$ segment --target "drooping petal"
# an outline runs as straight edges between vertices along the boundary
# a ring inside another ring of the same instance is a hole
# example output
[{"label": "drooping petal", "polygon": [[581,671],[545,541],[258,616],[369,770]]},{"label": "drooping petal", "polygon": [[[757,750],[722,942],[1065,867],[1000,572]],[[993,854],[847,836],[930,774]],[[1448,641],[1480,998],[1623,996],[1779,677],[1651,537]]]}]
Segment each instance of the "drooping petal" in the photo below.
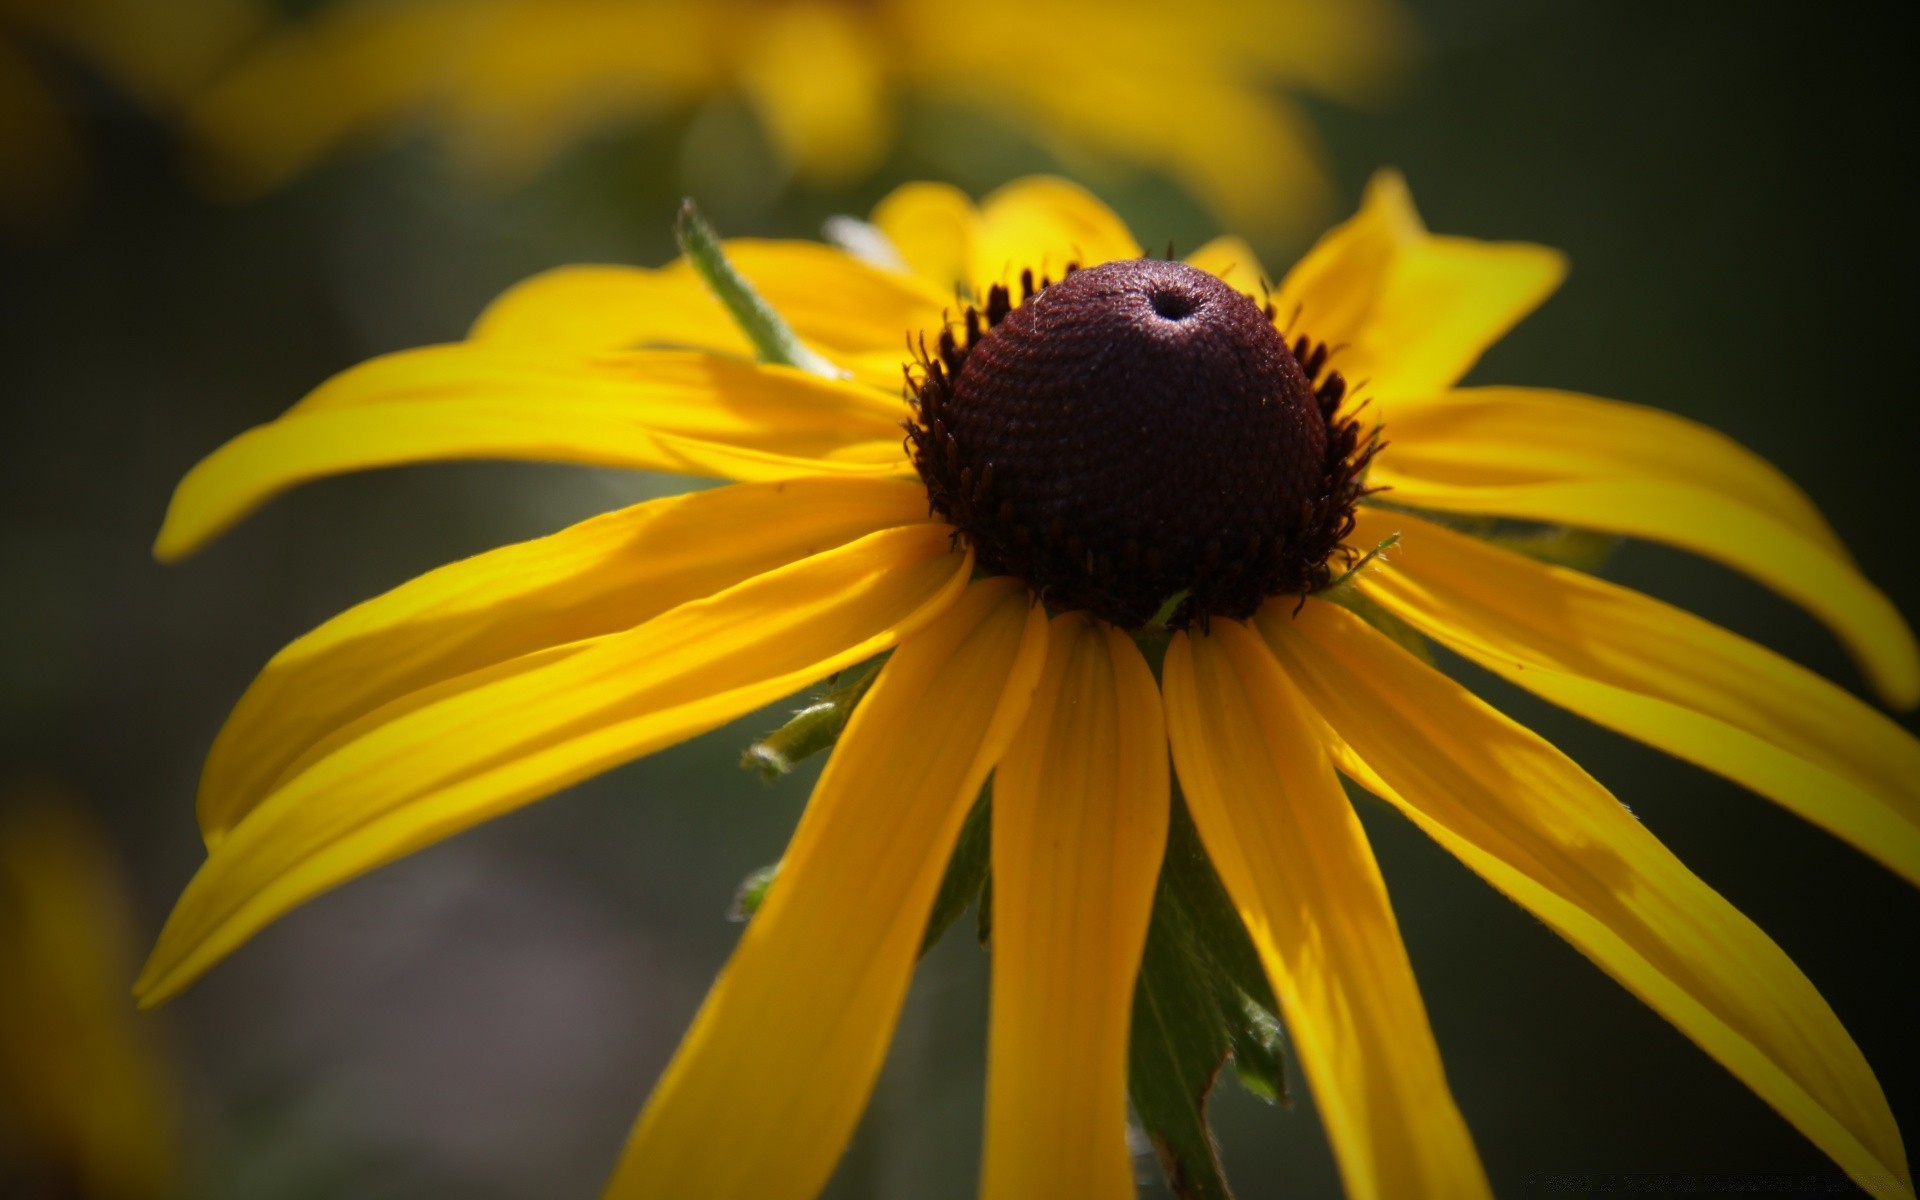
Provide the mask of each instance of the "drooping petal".
[{"label": "drooping petal", "polygon": [[971,570],[971,555],[951,552],[945,527],[925,524],[883,531],[669,611],[631,630],[517,659],[403,699],[356,722],[281,784],[230,831],[190,882],[164,929],[136,989],[146,1004],[166,999],[282,913],[341,882],[606,769],[710,729],[891,646],[951,607]]},{"label": "drooping petal", "polygon": [[198,804],[200,827],[210,847],[274,788],[291,765],[323,739],[401,696],[537,651],[632,628],[668,610],[882,529],[925,521],[926,497],[921,487],[887,481],[803,479],[771,484],[744,484],[664,498],[591,519],[547,537],[494,550],[441,568],[344,612],[282,650],[263,670],[234,709],[215,741],[202,775]]},{"label": "drooping petal", "polygon": [[1550,926],[1714,1057],[1877,1197],[1913,1196],[1900,1134],[1870,1066],[1813,985],[1767,936],[1692,873],[1602,787],[1559,752],[1335,605],[1310,601],[1296,621],[1279,605],[1257,619],[1261,632],[1329,728],[1340,769],[1400,809],[1447,850]]},{"label": "drooping petal", "polygon": [[1387,609],[1465,657],[1583,716],[1736,780],[1821,825],[1920,885],[1920,740],[1832,683],[1752,642],[1659,601],[1572,570],[1539,562],[1408,515],[1362,508],[1353,539],[1370,546],[1397,532],[1402,538],[1389,563],[1363,573],[1358,586]]},{"label": "drooping petal", "polygon": [[1168,732],[1179,777],[1198,831],[1261,954],[1294,1047],[1322,1115],[1348,1194],[1357,1197],[1490,1195],[1476,1151],[1445,1080],[1440,1058],[1378,867],[1302,699],[1258,637],[1239,622],[1215,619],[1208,636],[1177,635],[1168,649],[1164,671]]},{"label": "drooping petal", "polygon": [[871,214],[871,222],[886,235],[909,268],[930,285],[948,296],[963,285],[971,286],[970,272],[976,242],[980,235],[982,219],[971,198],[950,183],[914,182],[900,186],[881,200]]},{"label": "drooping petal", "polygon": [[1132,1166],[1126,1140],[1128,1032],[1132,999],[1166,838],[1169,799],[1167,754],[1158,690],[1138,647],[1114,627],[1076,613],[1052,621],[1046,670],[1027,717],[996,771],[992,815],[994,926],[985,1154],[981,1194],[989,1200],[1134,1196]]},{"label": "drooping petal", "polygon": [[1777,468],[1720,432],[1664,411],[1635,404],[1543,389],[1487,387],[1453,391],[1437,397],[1394,402],[1387,423],[1391,445],[1382,458],[1395,471],[1436,481],[1466,484],[1526,483],[1573,479],[1642,479],[1692,485],[1712,491],[1781,522],[1848,561],[1845,547],[1805,493]]},{"label": "drooping petal", "polygon": [[1724,564],[1802,606],[1831,628],[1884,701],[1903,710],[1920,702],[1920,650],[1908,625],[1885,594],[1865,579],[1844,552],[1765,511],[1709,487],[1650,477],[1574,477],[1532,482],[1463,483],[1419,474],[1419,460],[1394,461],[1391,448],[1376,461],[1369,482],[1389,489],[1394,501],[1418,508],[1500,516],[1587,528],[1669,544]]},{"label": "drooping petal", "polygon": [[1286,276],[1274,301],[1280,326],[1336,347],[1331,363],[1364,395],[1386,398],[1434,393],[1455,383],[1487,348],[1551,294],[1566,272],[1564,256],[1550,248],[1524,243],[1496,243],[1427,234],[1401,176],[1384,170],[1369,183],[1359,214],[1327,233]]},{"label": "drooping petal", "polygon": [[972,273],[976,294],[984,295],[987,284],[1006,283],[1016,288],[1022,269],[1032,269],[1037,280],[1043,274],[1058,280],[1069,263],[1088,268],[1108,261],[1141,257],[1141,250],[1122,220],[1084,188],[1057,177],[1031,177],[1008,183],[988,196],[981,204],[982,227],[974,252]]},{"label": "drooping petal", "polygon": [[863,1107],[892,1034],[940,878],[966,812],[1023,715],[1042,671],[1047,644],[1045,614],[1009,579],[978,583],[937,621],[901,645],[855,712],[799,824],[776,880],[651,1096],[605,1194],[611,1200],[728,1196],[804,1200],[823,1187]]},{"label": "drooping petal", "polygon": [[188,554],[281,491],[328,475],[398,464],[457,459],[511,458],[585,463],[750,479],[780,479],[823,474],[882,475],[902,469],[898,406],[857,384],[825,380],[798,371],[683,351],[636,351],[568,363],[469,343],[385,355],[335,376],[280,418],[239,435],[193,468],[176,489],[154,552],[165,561]]}]

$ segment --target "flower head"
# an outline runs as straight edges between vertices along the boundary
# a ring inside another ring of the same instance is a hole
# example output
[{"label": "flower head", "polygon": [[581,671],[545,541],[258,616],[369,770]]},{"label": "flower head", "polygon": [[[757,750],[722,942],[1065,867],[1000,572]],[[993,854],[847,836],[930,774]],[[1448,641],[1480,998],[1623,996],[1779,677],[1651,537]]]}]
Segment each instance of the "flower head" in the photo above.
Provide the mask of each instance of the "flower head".
[{"label": "flower head", "polygon": [[1404,53],[1405,18],[1394,0],[1216,0],[1173,6],[1146,0],[976,0],[963,9],[928,0],[341,0],[268,44],[207,92],[196,108],[198,125],[222,173],[242,192],[277,187],[357,140],[422,123],[443,136],[468,167],[497,178],[530,175],[574,141],[610,125],[661,119],[717,97],[738,96],[751,109],[780,163],[810,181],[855,182],[877,168],[899,136],[902,101],[1001,119],[1073,161],[1102,160],[1166,173],[1230,224],[1262,232],[1293,227],[1319,207],[1325,194],[1317,144],[1293,97],[1303,91],[1349,101],[1368,97]]},{"label": "flower head", "polygon": [[149,1002],[172,994],[285,910],[361,872],[618,763],[706,730],[891,648],[840,737],[771,889],[641,1117],[611,1185],[615,1196],[810,1195],[825,1181],[873,1084],[952,851],[990,774],[993,970],[984,1194],[1125,1194],[1129,1015],[1171,831],[1191,825],[1271,990],[1352,1195],[1484,1194],[1485,1178],[1446,1079],[1380,874],[1339,776],[1384,799],[1666,1017],[1879,1196],[1912,1195],[1900,1134],[1870,1069],[1828,1006],[1787,957],[1570,760],[1421,660],[1429,639],[1578,713],[1746,784],[1920,883],[1920,742],[1838,687],[1736,635],[1587,573],[1516,552],[1511,529],[1563,525],[1671,543],[1743,570],[1824,618],[1891,703],[1920,700],[1920,657],[1905,622],[1856,569],[1810,502],[1771,467],[1718,435],[1666,413],[1561,392],[1455,386],[1482,350],[1553,290],[1564,266],[1552,250],[1428,235],[1397,176],[1381,175],[1354,216],[1271,289],[1243,244],[1222,239],[1179,264],[1148,259],[1113,214],[1060,180],[1023,180],[978,205],[936,185],[903,188],[873,214],[902,267],[876,267],[818,245],[733,241],[707,279],[742,277],[788,322],[813,369],[746,361],[751,341],[693,269],[566,268],[524,283],[494,303],[466,342],[392,355],[351,370],[202,462],[179,487],[158,549],[182,555],[282,488],[339,470],[463,456],[548,458],[732,477],[735,485],[641,505],[438,570],[328,622],[270,662],[215,741],[199,800],[210,856],[169,921],[140,986]]}]

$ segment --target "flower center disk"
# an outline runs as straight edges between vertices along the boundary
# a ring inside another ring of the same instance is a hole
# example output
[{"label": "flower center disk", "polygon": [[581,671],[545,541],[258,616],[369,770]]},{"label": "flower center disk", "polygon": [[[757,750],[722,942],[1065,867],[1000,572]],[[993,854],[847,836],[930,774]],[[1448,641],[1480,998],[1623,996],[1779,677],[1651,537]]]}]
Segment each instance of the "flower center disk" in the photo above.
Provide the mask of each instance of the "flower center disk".
[{"label": "flower center disk", "polygon": [[[1147,623],[1171,597],[1186,593],[1173,622],[1182,625],[1214,615],[1247,617],[1269,596],[1313,591],[1328,580],[1327,562],[1350,530],[1364,452],[1356,460],[1354,425],[1335,416],[1344,386],[1334,372],[1318,387],[1261,307],[1211,274],[1178,263],[1144,259],[1112,262],[1039,287],[1018,309],[996,288],[983,311],[969,310],[962,333],[946,332],[914,385],[918,420],[908,429],[913,456],[935,508],[970,541],[984,569],[1025,579],[1054,607],[1084,609],[1129,630]],[[1314,375],[1325,363],[1321,350],[1308,358]]]}]

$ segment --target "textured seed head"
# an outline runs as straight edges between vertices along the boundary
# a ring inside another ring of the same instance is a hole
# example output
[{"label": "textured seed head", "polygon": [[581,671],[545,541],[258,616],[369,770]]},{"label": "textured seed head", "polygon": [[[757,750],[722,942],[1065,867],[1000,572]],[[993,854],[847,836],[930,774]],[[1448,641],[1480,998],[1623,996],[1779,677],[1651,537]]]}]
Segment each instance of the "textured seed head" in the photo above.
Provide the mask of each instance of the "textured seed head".
[{"label": "textured seed head", "polygon": [[920,420],[910,431],[916,463],[937,508],[970,540],[987,570],[1021,576],[1057,608],[1084,608],[1127,629],[1143,624],[1174,594],[1188,592],[1179,623],[1214,615],[1246,616],[1268,595],[1308,591],[1325,581],[1326,561],[1351,523],[1353,434],[1320,392],[1261,308],[1211,274],[1174,262],[1130,259],[1072,273],[1010,311],[990,298],[986,315],[1002,318],[960,347],[949,334],[916,391]]}]

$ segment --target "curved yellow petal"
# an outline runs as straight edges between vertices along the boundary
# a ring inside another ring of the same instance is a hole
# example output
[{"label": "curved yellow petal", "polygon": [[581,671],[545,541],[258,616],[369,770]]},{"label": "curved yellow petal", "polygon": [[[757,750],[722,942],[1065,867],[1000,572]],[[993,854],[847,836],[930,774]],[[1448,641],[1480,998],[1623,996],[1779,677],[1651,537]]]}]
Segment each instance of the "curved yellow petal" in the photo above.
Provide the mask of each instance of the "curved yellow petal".
[{"label": "curved yellow petal", "polygon": [[1223,236],[1213,239],[1185,258],[1187,264],[1215,275],[1236,289],[1262,302],[1266,299],[1268,276],[1257,255],[1249,244],[1239,237]]},{"label": "curved yellow petal", "polygon": [[1877,692],[1890,705],[1904,709],[1920,703],[1920,649],[1910,628],[1888,598],[1826,541],[1716,490],[1657,478],[1575,478],[1523,483],[1463,484],[1413,473],[1418,460],[1392,461],[1392,449],[1377,459],[1369,482],[1390,489],[1390,499],[1420,509],[1492,515],[1583,527],[1672,545],[1732,567],[1805,608],[1833,630]]},{"label": "curved yellow petal", "polygon": [[1017,286],[1022,270],[1031,269],[1037,278],[1044,274],[1058,280],[1070,263],[1087,268],[1109,261],[1141,257],[1142,251],[1121,219],[1084,188],[1057,177],[1039,176],[1017,180],[992,192],[981,204],[982,224],[973,255],[972,276],[976,294],[984,295],[987,286],[996,282]]},{"label": "curved yellow petal", "polygon": [[971,286],[970,269],[983,221],[971,198],[949,183],[911,182],[894,189],[871,212],[870,221],[885,234],[909,269],[943,294],[951,295],[962,286]]},{"label": "curved yellow petal", "polygon": [[871,168],[885,152],[894,130],[885,69],[887,49],[876,43],[876,32],[863,14],[820,2],[777,6],[750,16],[737,31],[738,82],[778,151],[803,175],[827,183],[846,184]]},{"label": "curved yellow petal", "polygon": [[1135,1192],[1126,1135],[1128,1032],[1132,1000],[1166,839],[1169,799],[1167,754],[1158,689],[1140,651],[1124,633],[1079,614],[1066,614],[1052,621],[1046,668],[1027,717],[996,770],[992,814],[994,925],[985,1145],[981,1193],[988,1200],[1054,1200],[1060,1196],[1130,1198]]},{"label": "curved yellow petal", "polygon": [[154,551],[164,561],[188,554],[282,491],[328,475],[408,463],[456,459],[513,458],[584,463],[749,479],[778,479],[821,474],[885,474],[903,471],[899,404],[856,384],[821,379],[790,368],[760,365],[688,351],[638,351],[568,362],[468,343],[384,355],[334,377],[280,418],[241,434],[194,467],[176,489]]},{"label": "curved yellow petal", "polygon": [[1401,538],[1389,562],[1361,574],[1359,587],[1388,610],[1465,657],[1584,716],[1740,782],[1852,843],[1920,885],[1920,739],[1821,677],[1752,642],[1659,601],[1565,568],[1544,564],[1411,516],[1362,508],[1353,538],[1369,546],[1397,533]]},{"label": "curved yellow petal", "polygon": [[281,781],[289,767],[324,738],[401,696],[526,654],[634,627],[674,607],[885,528],[926,521],[925,489],[907,483],[827,478],[737,485],[659,499],[594,518],[547,537],[494,550],[432,571],[337,616],[277,653],[248,688],[214,741],[200,781],[197,815],[210,848]]},{"label": "curved yellow petal", "polygon": [[1877,1197],[1913,1196],[1900,1134],[1870,1066],[1813,985],[1767,936],[1692,873],[1601,786],[1543,740],[1512,722],[1336,605],[1310,601],[1296,621],[1280,608],[1262,614],[1257,624],[1281,661],[1330,728],[1340,769],[1400,809],[1451,853],[1550,926],[1722,1064]]},{"label": "curved yellow petal", "polygon": [[1337,348],[1330,362],[1364,395],[1386,398],[1433,393],[1454,384],[1488,347],[1552,293],[1566,273],[1565,257],[1550,248],[1524,243],[1497,243],[1427,234],[1401,176],[1383,170],[1369,184],[1359,214],[1326,234],[1283,280],[1274,302],[1281,327]]},{"label": "curved yellow petal", "polygon": [[1489,1196],[1488,1181],[1451,1092],[1377,864],[1300,695],[1253,632],[1239,622],[1215,619],[1208,636],[1175,635],[1163,671],[1169,737],[1178,775],[1198,830],[1263,959],[1296,1053],[1313,1091],[1349,1196],[1360,1198]]},{"label": "curved yellow petal", "polygon": [[[612,266],[563,267],[537,275],[507,290],[490,305],[473,327],[472,338],[549,353],[612,350],[644,345],[688,345],[747,357],[751,350],[723,308],[682,258],[660,269]],[[898,396],[898,364],[904,361],[908,334],[942,328],[944,306],[952,304],[952,289],[874,266],[831,246],[804,241],[732,239],[723,244],[729,260],[810,346],[841,365],[848,356],[883,353],[894,359],[894,378],[885,381],[890,395]]]},{"label": "curved yellow petal", "polygon": [[668,611],[631,630],[528,657],[444,685],[428,704],[403,700],[362,720],[357,731],[286,779],[227,834],[189,884],[168,920],[136,988],[144,1004],[165,1000],[281,914],[348,879],[613,766],[698,734],[779,698],[831,672],[864,660],[927,624],[954,603],[971,569],[971,554],[953,553],[945,527],[927,524],[883,531]]},{"label": "curved yellow petal", "polygon": [[783,860],[781,872],[653,1092],[606,1191],[608,1200],[726,1196],[805,1200],[822,1188],[855,1125],[886,1051],[944,867],[968,808],[1021,719],[1039,678],[1046,652],[1046,616],[1012,580],[981,581],[921,634],[902,643],[856,711],[818,784]]},{"label": "curved yellow petal", "polygon": [[1393,470],[1441,482],[1468,484],[1526,483],[1578,478],[1659,480],[1700,487],[1766,514],[1849,561],[1844,545],[1804,492],[1769,462],[1714,429],[1655,408],[1546,389],[1487,387],[1452,391],[1429,399],[1410,399],[1389,404],[1385,420],[1390,445],[1381,457]]}]

